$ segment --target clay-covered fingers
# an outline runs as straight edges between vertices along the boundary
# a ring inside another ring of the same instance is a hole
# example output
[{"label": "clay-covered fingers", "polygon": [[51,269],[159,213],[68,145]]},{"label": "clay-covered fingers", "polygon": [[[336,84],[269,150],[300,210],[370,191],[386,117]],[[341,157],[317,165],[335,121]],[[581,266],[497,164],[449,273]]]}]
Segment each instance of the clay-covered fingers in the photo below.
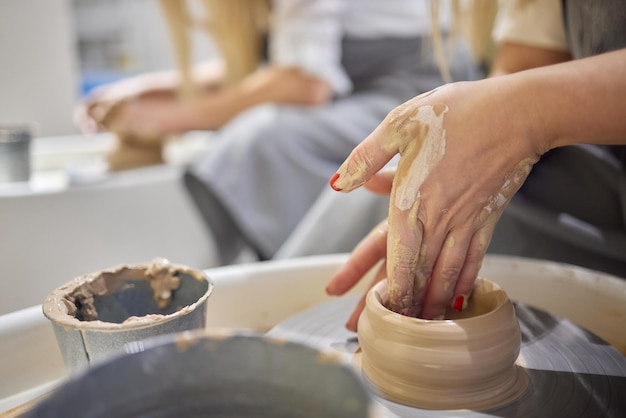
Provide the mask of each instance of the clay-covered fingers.
[{"label": "clay-covered fingers", "polygon": [[366,182],[364,186],[367,190],[376,194],[385,195],[389,195],[391,192],[392,186],[396,171],[396,167],[390,167],[388,168],[384,168],[376,173]]},{"label": "clay-covered fingers", "polygon": [[385,165],[394,155],[398,153],[398,148],[387,144],[388,137],[387,133],[388,127],[385,119],[375,130],[358,145],[354,149],[332,177],[329,182],[331,187],[336,191],[349,192],[363,185],[377,172],[382,169]]},{"label": "clay-covered fingers", "polygon": [[493,186],[489,198],[482,202],[478,201],[473,203],[473,224],[464,228],[453,228],[449,232],[433,271],[429,288],[424,301],[424,317],[436,317],[441,315],[445,310],[446,305],[451,305],[455,309],[460,311],[466,307],[468,298],[472,291],[475,280],[478,275],[498,220],[510,200],[527,176],[532,166],[532,160],[524,159],[508,173],[504,177],[501,187]]},{"label": "clay-covered fingers", "polygon": [[[496,225],[496,219],[475,232],[473,236],[467,251],[464,265],[459,275],[453,295],[455,295],[452,303],[455,309],[461,310],[466,307],[468,297],[471,293],[473,289],[474,283],[479,273]],[[458,299],[459,296],[463,296],[463,300]],[[499,218],[499,215],[494,215],[494,218]]]},{"label": "clay-covered fingers", "polygon": [[387,251],[388,289],[388,308],[396,312],[410,316],[418,316],[421,309],[421,301],[418,296],[425,288],[428,276],[418,274],[422,253],[422,246],[423,226],[417,215],[419,208],[419,199],[410,211],[402,211],[392,205],[389,212],[389,226]]},{"label": "clay-covered fingers", "polygon": [[[390,112],[371,134],[362,141],[352,152],[329,181],[330,185],[333,189],[347,193],[365,184],[374,174],[380,170],[398,153],[402,154],[408,144],[416,142],[421,146],[421,138],[416,138],[432,118],[433,109],[437,119],[448,110],[444,104],[437,104],[433,106],[426,106],[425,111],[419,114],[421,100],[433,94],[437,89],[419,95],[398,106]],[[429,135],[438,137],[441,133],[439,126]]]},{"label": "clay-covered fingers", "polygon": [[461,311],[466,308],[468,299],[472,292],[475,281],[478,275],[496,224],[499,213],[493,213],[488,222],[475,228],[462,228],[449,230],[442,246],[433,269],[427,292],[425,296],[422,314],[423,318],[432,319],[443,318],[446,307],[450,306],[457,311]]},{"label": "clay-covered fingers", "polygon": [[[424,303],[421,317],[428,319],[443,319],[446,307],[452,303],[455,309],[461,310],[471,290],[472,279],[465,277],[470,286],[469,292],[460,294],[456,293],[458,283],[462,272],[468,273],[471,269],[465,269],[468,251],[472,237],[472,231],[460,230],[451,230],[447,234],[441,246],[432,271],[430,283],[424,298]],[[459,290],[465,289],[460,286]],[[459,297],[458,302],[455,300]]]},{"label": "clay-covered fingers", "polygon": [[330,295],[336,296],[343,295],[353,287],[381,260],[385,258],[387,245],[387,238],[388,224],[386,218],[369,232],[367,236],[360,241],[353,251],[348,259],[331,278],[326,288],[326,292]]},{"label": "clay-covered fingers", "polygon": [[445,238],[441,232],[431,230],[427,212],[424,208],[420,190],[432,171],[442,159],[445,153],[446,143],[443,122],[444,116],[448,111],[448,106],[441,104],[418,106],[419,97],[396,108],[388,116],[390,144],[395,144],[401,155],[392,188],[390,200],[388,249],[387,257],[389,280],[389,308],[399,313],[414,316],[421,315],[423,301],[429,279],[442,243]]}]

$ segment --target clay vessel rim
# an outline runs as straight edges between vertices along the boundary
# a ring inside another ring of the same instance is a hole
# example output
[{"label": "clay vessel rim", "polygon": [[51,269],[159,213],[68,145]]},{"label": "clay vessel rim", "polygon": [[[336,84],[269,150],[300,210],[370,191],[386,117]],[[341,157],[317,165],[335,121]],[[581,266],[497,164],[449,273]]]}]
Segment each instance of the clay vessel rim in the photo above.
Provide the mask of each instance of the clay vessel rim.
[{"label": "clay vessel rim", "polygon": [[67,299],[66,295],[78,288],[94,281],[105,275],[113,276],[126,274],[137,275],[129,278],[140,280],[148,280],[143,273],[151,266],[151,262],[132,265],[123,265],[77,277],[53,290],[46,298],[42,305],[42,310],[45,317],[54,323],[70,330],[93,331],[109,331],[114,332],[136,330],[166,323],[193,312],[197,306],[204,303],[214,291],[214,282],[201,270],[192,269],[183,265],[171,264],[172,269],[178,272],[187,274],[200,281],[206,281],[208,285],[206,292],[193,303],[185,306],[169,314],[150,314],[142,316],[131,316],[121,323],[106,322],[101,320],[81,321],[69,313],[69,305],[73,303]]},{"label": "clay vessel rim", "polygon": [[496,299],[496,306],[487,312],[477,315],[465,318],[451,319],[426,319],[407,316],[400,314],[389,309],[384,305],[383,301],[387,292],[387,280],[382,280],[372,287],[367,295],[367,301],[370,305],[372,309],[375,309],[385,314],[381,318],[387,322],[397,322],[399,316],[410,324],[424,326],[450,326],[466,324],[483,320],[485,317],[494,315],[506,307],[509,298],[505,291],[496,283],[482,277],[478,277],[475,281],[485,283],[493,287],[489,291],[490,298]]}]

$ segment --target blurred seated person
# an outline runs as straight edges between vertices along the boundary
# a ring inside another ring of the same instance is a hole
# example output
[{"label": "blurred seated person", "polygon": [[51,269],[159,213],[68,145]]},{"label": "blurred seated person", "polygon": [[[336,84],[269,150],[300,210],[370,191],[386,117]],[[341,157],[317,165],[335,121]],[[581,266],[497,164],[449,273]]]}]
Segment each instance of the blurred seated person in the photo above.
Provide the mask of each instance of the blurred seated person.
[{"label": "blurred seated person", "polygon": [[[186,1],[162,0],[177,47],[181,73],[143,75],[99,89],[85,105],[81,125],[86,129],[108,129],[132,138],[132,142],[161,143],[164,137],[192,130],[216,130],[212,150],[188,167],[184,180],[219,248],[221,263],[231,263],[244,246],[248,246],[262,259],[271,258],[300,221],[326,186],[328,178],[356,145],[396,106],[414,96],[442,84],[443,78],[433,52],[431,35],[431,15],[441,2],[428,2],[421,0],[283,0],[205,0],[206,26],[221,52],[219,61],[189,69],[184,31],[190,19]],[[479,76],[476,64],[463,44],[459,44],[447,70],[455,80],[473,79]]]}]

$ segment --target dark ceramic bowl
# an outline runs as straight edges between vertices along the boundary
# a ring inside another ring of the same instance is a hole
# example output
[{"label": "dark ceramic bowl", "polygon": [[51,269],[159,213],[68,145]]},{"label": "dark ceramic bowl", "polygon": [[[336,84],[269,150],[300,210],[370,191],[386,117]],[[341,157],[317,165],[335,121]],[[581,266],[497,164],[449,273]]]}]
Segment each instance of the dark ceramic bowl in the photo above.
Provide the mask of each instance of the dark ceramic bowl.
[{"label": "dark ceramic bowl", "polygon": [[252,334],[208,334],[204,332],[187,332],[133,344],[129,349],[137,352],[117,356],[88,370],[83,374],[72,378],[34,408],[25,417],[80,417],[85,418],[108,417],[156,417],[160,418],[179,417],[273,417],[337,417],[346,418],[371,416],[370,399],[368,392],[351,368],[344,364],[336,354],[323,353],[307,346]]}]

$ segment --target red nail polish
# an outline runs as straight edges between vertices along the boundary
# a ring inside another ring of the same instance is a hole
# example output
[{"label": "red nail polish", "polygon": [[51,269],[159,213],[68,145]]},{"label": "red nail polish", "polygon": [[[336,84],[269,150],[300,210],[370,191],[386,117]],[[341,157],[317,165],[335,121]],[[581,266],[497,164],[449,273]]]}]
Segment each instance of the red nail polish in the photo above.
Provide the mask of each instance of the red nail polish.
[{"label": "red nail polish", "polygon": [[335,186],[335,183],[339,177],[340,176],[339,173],[335,173],[330,179],[329,183],[332,188],[336,191],[341,191],[342,189]]},{"label": "red nail polish", "polygon": [[457,311],[461,313],[463,309],[464,297],[463,295],[458,295],[460,296],[457,296],[454,302],[453,308]]}]

